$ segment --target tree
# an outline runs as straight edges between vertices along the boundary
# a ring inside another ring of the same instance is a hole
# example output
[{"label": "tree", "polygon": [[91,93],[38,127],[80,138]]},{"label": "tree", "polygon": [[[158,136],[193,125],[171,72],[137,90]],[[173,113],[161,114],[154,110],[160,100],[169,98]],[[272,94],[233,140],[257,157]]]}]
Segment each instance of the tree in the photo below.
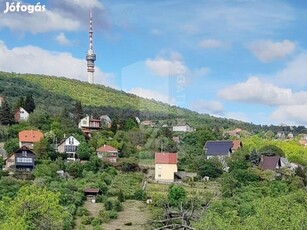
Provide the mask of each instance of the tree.
[{"label": "tree", "polygon": [[92,150],[90,146],[86,143],[81,143],[78,147],[77,152],[78,158],[81,160],[89,160],[91,156],[93,151]]},{"label": "tree", "polygon": [[13,124],[14,120],[13,119],[13,114],[11,110],[11,108],[6,100],[4,99],[2,102],[0,109],[0,123],[3,125],[9,125]]},{"label": "tree", "polygon": [[255,149],[254,149],[250,155],[249,158],[249,160],[253,165],[258,166],[260,161],[260,157],[258,153],[257,153]]},{"label": "tree", "polygon": [[76,101],[74,111],[74,116],[77,122],[79,122],[80,119],[83,118],[84,114],[82,106],[81,101]]},{"label": "tree", "polygon": [[25,106],[25,101],[23,96],[21,96],[17,102],[14,107],[14,111],[18,110],[21,106],[23,109]]},{"label": "tree", "polygon": [[32,94],[28,94],[25,100],[24,105],[25,108],[24,108],[28,113],[32,113],[36,107],[34,100],[32,96]]},{"label": "tree", "polygon": [[6,201],[7,211],[5,215],[0,224],[0,229],[23,229],[32,230],[36,229],[53,230],[58,230],[63,229],[64,225],[64,219],[68,217],[69,213],[59,204],[60,198],[60,194],[51,192],[43,188],[36,186],[32,185],[22,187],[18,192],[14,200],[10,201]]},{"label": "tree", "polygon": [[264,146],[257,151],[262,155],[271,156],[280,156],[284,157],[285,155],[282,149],[274,145],[266,145]]},{"label": "tree", "polygon": [[169,186],[168,198],[169,204],[173,206],[177,206],[181,204],[186,198],[186,193],[185,189],[181,186],[175,185],[173,184]]},{"label": "tree", "polygon": [[4,147],[4,148],[6,151],[8,155],[9,155],[15,152],[19,147],[19,143],[17,138],[12,138],[14,139],[9,139],[9,140],[5,142]]},{"label": "tree", "polygon": [[223,174],[223,166],[221,162],[220,162],[218,158],[210,158],[210,159],[203,161],[205,162],[201,165],[198,173],[201,177],[208,176],[211,178],[216,178]]}]

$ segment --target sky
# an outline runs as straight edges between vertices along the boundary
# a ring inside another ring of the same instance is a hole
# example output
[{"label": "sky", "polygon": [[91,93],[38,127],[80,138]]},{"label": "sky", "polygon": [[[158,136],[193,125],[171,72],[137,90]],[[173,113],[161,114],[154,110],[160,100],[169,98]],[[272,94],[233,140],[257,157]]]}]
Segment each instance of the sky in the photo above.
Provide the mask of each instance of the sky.
[{"label": "sky", "polygon": [[89,10],[93,11],[93,49],[97,56],[95,64],[95,83],[104,85],[138,95],[215,116],[235,119],[258,124],[269,124],[307,125],[307,2],[303,0],[200,0],[196,1],[176,0],[86,0],[19,1],[19,7],[17,12],[17,2],[0,0],[0,71],[45,74],[87,81],[85,56],[89,47]]}]

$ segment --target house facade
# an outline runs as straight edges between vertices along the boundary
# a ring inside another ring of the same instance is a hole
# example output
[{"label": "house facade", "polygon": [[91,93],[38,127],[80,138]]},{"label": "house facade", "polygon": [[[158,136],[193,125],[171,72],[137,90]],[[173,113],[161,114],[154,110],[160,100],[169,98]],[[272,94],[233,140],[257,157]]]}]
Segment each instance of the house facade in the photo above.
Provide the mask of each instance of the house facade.
[{"label": "house facade", "polygon": [[26,146],[22,146],[22,147],[12,154],[5,160],[6,168],[8,170],[14,170],[27,171],[31,171],[34,169],[35,165],[35,153],[30,149]]},{"label": "house facade", "polygon": [[177,163],[177,154],[175,153],[155,153],[155,180],[159,182],[174,182],[175,178],[175,174],[178,170]]},{"label": "house facade", "polygon": [[117,162],[119,150],[109,145],[104,145],[97,149],[96,150],[97,156],[98,158],[107,160],[113,163],[115,163]]},{"label": "house facade", "polygon": [[25,145],[26,146],[30,149],[33,149],[35,143],[39,142],[43,137],[43,133],[41,131],[33,130],[22,130],[24,131],[20,131],[18,135],[19,141],[19,146],[21,147]]},{"label": "house facade", "polygon": [[175,132],[191,132],[195,131],[195,129],[187,124],[185,125],[175,125],[172,127],[172,131]]},{"label": "house facade", "polygon": [[70,159],[75,160],[76,156],[76,154],[78,147],[80,144],[80,143],[74,136],[70,136],[68,137],[63,139],[58,146],[57,150],[58,152],[64,154],[62,153],[68,154],[68,159]]},{"label": "house facade", "polygon": [[14,118],[16,122],[27,121],[29,117],[29,113],[23,108],[21,107],[15,112],[14,117]]},{"label": "house facade", "polygon": [[87,114],[87,116],[81,119],[78,125],[78,128],[82,130],[83,133],[89,136],[90,136],[91,132],[97,131],[101,129],[101,120],[99,119],[95,119],[91,116],[88,116]]}]

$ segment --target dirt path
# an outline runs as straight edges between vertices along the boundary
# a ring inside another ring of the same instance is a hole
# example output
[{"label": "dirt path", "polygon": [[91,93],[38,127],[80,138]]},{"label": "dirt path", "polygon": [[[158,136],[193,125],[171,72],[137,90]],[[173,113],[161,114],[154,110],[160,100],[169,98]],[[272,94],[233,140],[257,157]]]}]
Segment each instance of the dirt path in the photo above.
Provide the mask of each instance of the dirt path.
[{"label": "dirt path", "polygon": [[[144,202],[132,200],[128,200],[123,203],[124,210],[118,213],[118,218],[115,220],[113,220],[106,224],[103,224],[102,226],[104,230],[136,230],[143,230],[146,228],[143,224],[147,222],[150,218],[150,216],[149,211],[148,211]],[[129,222],[133,225],[129,226],[125,225],[125,223],[129,223]]]}]

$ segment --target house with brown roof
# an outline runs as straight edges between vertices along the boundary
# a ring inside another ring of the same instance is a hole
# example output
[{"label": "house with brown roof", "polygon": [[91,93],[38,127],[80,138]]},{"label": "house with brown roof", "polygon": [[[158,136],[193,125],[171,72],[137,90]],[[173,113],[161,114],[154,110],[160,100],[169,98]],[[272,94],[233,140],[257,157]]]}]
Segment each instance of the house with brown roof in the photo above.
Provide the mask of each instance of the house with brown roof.
[{"label": "house with brown roof", "polygon": [[96,150],[97,156],[98,158],[107,160],[113,163],[116,163],[117,161],[119,150],[109,145],[104,145],[97,149]]},{"label": "house with brown roof", "polygon": [[233,140],[232,143],[233,143],[232,148],[232,152],[233,152],[243,147],[243,144],[241,140]]},{"label": "house with brown roof", "polygon": [[30,149],[33,149],[35,143],[39,142],[43,137],[43,133],[41,131],[35,130],[22,130],[24,131],[20,131],[18,135],[19,141],[19,146],[21,147],[25,145],[26,146]]},{"label": "house with brown roof", "polygon": [[177,164],[177,153],[167,153],[161,152],[159,153],[155,153],[155,180],[159,182],[174,182],[175,177],[175,173],[178,171]]},{"label": "house with brown roof", "polygon": [[280,168],[281,167],[281,163],[280,156],[271,156],[261,155],[260,164],[259,162],[259,167],[264,170],[270,170],[275,171],[275,170]]},{"label": "house with brown roof", "polygon": [[31,171],[34,169],[35,163],[35,153],[30,149],[26,146],[23,146],[20,148],[8,157],[7,158],[5,161],[5,165],[7,170],[14,170],[27,171]]},{"label": "house with brown roof", "polygon": [[91,116],[87,115],[87,116],[81,119],[78,125],[78,128],[82,130],[82,132],[90,137],[92,132],[99,131],[101,128],[101,120],[99,119],[95,119]]}]

